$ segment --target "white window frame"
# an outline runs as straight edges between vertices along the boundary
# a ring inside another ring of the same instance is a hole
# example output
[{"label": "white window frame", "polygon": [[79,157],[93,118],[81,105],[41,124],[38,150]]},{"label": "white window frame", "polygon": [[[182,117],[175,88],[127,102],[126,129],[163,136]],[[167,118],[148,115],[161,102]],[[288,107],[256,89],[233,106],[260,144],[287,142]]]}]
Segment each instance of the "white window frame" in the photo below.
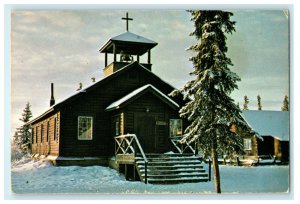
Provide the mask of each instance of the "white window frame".
[{"label": "white window frame", "polygon": [[[80,140],[92,140],[93,138],[93,117],[89,116],[78,116],[78,125],[77,123],[78,130],[77,139]],[[89,125],[91,126],[90,137],[82,137],[80,134],[80,120],[83,119],[90,119],[91,124]]]},{"label": "white window frame", "polygon": [[[182,119],[170,119],[169,122],[169,133],[170,137],[182,136],[183,134],[183,128]],[[172,122],[170,121],[180,121],[181,127],[181,134],[177,134],[179,135],[175,134],[177,135],[173,135],[171,130],[172,130],[171,124]]]},{"label": "white window frame", "polygon": [[250,138],[247,138],[243,139],[244,150],[252,150],[252,140]]}]

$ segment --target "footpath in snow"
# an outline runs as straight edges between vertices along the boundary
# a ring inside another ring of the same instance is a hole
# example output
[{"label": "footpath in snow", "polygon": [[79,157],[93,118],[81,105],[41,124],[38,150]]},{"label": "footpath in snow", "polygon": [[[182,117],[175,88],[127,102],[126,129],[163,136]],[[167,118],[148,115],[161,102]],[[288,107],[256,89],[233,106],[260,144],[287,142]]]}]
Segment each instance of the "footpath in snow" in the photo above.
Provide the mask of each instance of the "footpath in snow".
[{"label": "footpath in snow", "polygon": [[[33,161],[28,158],[23,158],[22,160],[12,163],[11,175],[12,191],[17,194],[38,193],[94,193],[117,194],[182,194],[215,194],[213,181],[208,182],[194,183],[163,185],[146,184],[139,182],[126,181],[123,175],[108,167],[97,166],[81,167],[77,166],[59,167],[55,167],[44,161]],[[289,166],[268,166],[248,167],[220,166],[222,193],[284,193],[288,192],[289,186]]]}]

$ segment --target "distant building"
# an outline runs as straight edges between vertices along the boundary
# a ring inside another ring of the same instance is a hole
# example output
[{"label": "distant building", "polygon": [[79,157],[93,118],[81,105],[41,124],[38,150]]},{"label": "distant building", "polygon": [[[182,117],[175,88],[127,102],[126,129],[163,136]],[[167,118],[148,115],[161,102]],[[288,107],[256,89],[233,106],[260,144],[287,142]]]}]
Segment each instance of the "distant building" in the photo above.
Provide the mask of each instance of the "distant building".
[{"label": "distant building", "polygon": [[246,155],[251,156],[262,156],[266,155],[275,156],[277,160],[285,162],[289,161],[289,111],[268,111],[246,110],[248,111],[243,111],[242,115],[247,122],[252,128],[254,130],[262,136],[263,141],[256,137],[244,138],[244,148]]}]

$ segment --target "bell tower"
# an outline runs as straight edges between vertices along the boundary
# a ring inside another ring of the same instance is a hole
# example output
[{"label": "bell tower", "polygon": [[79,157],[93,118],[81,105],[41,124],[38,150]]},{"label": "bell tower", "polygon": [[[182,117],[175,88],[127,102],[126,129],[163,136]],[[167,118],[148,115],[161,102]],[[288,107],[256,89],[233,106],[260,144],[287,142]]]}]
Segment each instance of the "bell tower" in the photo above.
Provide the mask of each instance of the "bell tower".
[{"label": "bell tower", "polygon": [[[129,21],[133,21],[133,19],[129,17],[127,12],[125,17],[123,17],[122,20],[126,20],[126,32],[114,37],[109,39],[99,50],[100,53],[104,53],[105,57],[105,62],[104,75],[107,76],[111,74],[136,60],[139,64],[140,62],[140,57],[147,53],[147,63],[141,63],[146,68],[151,71],[151,49],[155,47],[158,43],[146,38],[133,33],[129,32]],[[112,55],[112,62],[108,63],[108,55]]]}]

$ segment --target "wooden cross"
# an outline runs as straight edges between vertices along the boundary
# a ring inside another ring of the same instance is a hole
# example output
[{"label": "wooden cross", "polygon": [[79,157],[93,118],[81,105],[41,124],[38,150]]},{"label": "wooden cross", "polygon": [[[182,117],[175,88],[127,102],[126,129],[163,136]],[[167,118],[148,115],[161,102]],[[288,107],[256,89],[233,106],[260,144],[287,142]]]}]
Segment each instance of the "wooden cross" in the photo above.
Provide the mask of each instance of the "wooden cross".
[{"label": "wooden cross", "polygon": [[126,17],[123,17],[122,20],[126,20],[126,31],[128,31],[128,22],[129,20],[133,20],[133,19],[128,17],[128,12],[126,12]]}]

